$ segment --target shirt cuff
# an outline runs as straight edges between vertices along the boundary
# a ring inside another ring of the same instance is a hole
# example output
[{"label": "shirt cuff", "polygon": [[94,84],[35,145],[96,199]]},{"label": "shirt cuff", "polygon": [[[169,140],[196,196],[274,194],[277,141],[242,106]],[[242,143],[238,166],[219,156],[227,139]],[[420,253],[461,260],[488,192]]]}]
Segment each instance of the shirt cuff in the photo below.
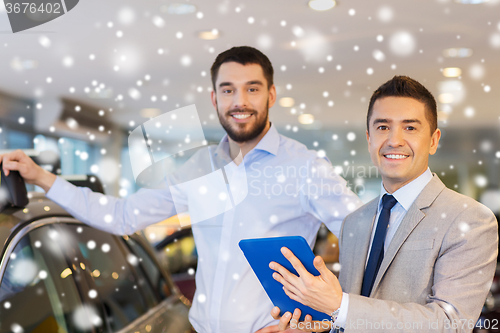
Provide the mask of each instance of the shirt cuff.
[{"label": "shirt cuff", "polygon": [[53,184],[47,192],[46,195],[47,198],[59,204],[65,201],[66,198],[68,187],[72,185],[70,183],[58,176],[55,180]]},{"label": "shirt cuff", "polygon": [[341,300],[340,310],[336,320],[334,323],[334,329],[332,329],[332,333],[335,328],[345,328],[346,321],[347,319],[347,315],[349,303],[349,294],[345,293],[343,293],[342,302]]}]

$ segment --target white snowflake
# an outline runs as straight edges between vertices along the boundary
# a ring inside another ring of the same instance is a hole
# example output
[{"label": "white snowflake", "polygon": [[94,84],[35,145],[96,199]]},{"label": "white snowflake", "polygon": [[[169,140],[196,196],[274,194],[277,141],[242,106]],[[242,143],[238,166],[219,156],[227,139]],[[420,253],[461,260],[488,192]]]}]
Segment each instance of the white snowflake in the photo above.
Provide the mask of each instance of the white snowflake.
[{"label": "white snowflake", "polygon": [[206,295],[202,294],[201,294],[197,296],[197,299],[199,303],[205,303],[207,298],[206,299]]},{"label": "white snowflake", "polygon": [[101,326],[103,322],[99,315],[97,310],[93,307],[89,305],[81,305],[76,308],[71,317],[74,325],[80,330],[85,331],[93,329],[93,326]]},{"label": "white snowflake", "polygon": [[110,245],[106,243],[102,245],[101,248],[102,252],[107,253],[109,252],[111,247],[110,246]]},{"label": "white snowflake", "polygon": [[412,34],[406,31],[401,31],[393,34],[390,39],[389,43],[389,47],[393,54],[400,56],[409,56],[415,51],[416,47],[416,41]]},{"label": "white snowflake", "polygon": [[8,267],[12,267],[12,271],[11,273],[12,279],[17,285],[25,286],[32,282],[38,274],[38,268],[37,263],[30,259],[18,259],[14,265]]},{"label": "white snowflake", "polygon": [[134,255],[132,254],[128,254],[127,256],[127,260],[131,265],[136,266],[139,262],[138,258]]},{"label": "white snowflake", "polygon": [[388,6],[384,6],[380,8],[379,8],[377,12],[377,16],[379,20],[385,23],[392,21],[394,17],[394,12],[392,8]]},{"label": "white snowflake", "polygon": [[43,46],[45,48],[49,48],[51,45],[52,44],[50,39],[47,37],[43,35],[41,36],[40,36],[38,40],[41,46]]}]

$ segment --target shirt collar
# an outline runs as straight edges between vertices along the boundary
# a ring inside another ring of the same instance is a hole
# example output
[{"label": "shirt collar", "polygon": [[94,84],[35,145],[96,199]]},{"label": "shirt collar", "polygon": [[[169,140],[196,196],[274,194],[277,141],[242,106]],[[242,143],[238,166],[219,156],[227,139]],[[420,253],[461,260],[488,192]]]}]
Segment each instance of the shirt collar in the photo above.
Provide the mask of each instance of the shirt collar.
[{"label": "shirt collar", "polygon": [[[276,156],[279,150],[280,138],[279,134],[276,128],[272,122],[268,132],[264,136],[252,150],[257,150],[266,151]],[[228,136],[229,135],[225,134],[218,146],[215,153],[216,155],[222,151],[228,156]]]},{"label": "shirt collar", "polygon": [[[428,167],[427,170],[421,175],[409,183],[399,189],[392,194],[396,199],[401,206],[407,211],[421,192],[430,181],[433,177],[431,172]],[[379,211],[381,206],[381,202],[383,195],[387,193],[382,183],[379,201]]]},{"label": "shirt collar", "polygon": [[264,136],[254,148],[255,150],[259,150],[266,151],[276,156],[278,152],[280,141],[279,133],[278,132],[275,126],[271,123],[271,125],[268,131]]}]

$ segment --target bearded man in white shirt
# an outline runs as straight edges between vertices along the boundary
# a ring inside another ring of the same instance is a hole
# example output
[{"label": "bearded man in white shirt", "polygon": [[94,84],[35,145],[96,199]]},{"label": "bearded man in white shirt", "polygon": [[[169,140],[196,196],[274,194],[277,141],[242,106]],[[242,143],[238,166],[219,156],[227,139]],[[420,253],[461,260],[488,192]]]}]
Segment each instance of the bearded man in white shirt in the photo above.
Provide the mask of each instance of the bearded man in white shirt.
[{"label": "bearded man in white shirt", "polygon": [[[343,218],[361,204],[357,196],[347,188],[345,180],[335,173],[330,162],[302,144],[279,134],[276,128],[269,120],[269,110],[276,102],[276,89],[274,85],[272,64],[264,54],[253,48],[244,46],[232,48],[218,55],[211,69],[213,88],[211,99],[221,124],[227,133],[214,151],[214,157],[230,161],[226,170],[227,182],[231,188],[248,187],[248,194],[238,204],[222,213],[191,225],[198,254],[198,268],[196,274],[196,291],[190,313],[190,321],[198,332],[275,332],[279,329],[271,315],[272,304],[237,245],[240,239],[275,236],[302,235],[313,246],[317,232],[322,222],[333,232],[338,235]],[[47,196],[80,220],[94,227],[116,234],[129,234],[187,210],[193,215],[200,209],[192,192],[176,193],[175,199],[169,189],[142,189],[128,197],[120,199],[108,196],[106,200],[100,200],[102,195],[72,185],[60,178],[41,169],[20,151],[0,156],[5,171],[18,170],[27,182],[40,186],[47,192]],[[187,163],[183,173],[197,167],[202,160],[199,155],[194,155]],[[207,193],[216,197],[218,193]],[[108,202],[104,206],[98,202]]]}]

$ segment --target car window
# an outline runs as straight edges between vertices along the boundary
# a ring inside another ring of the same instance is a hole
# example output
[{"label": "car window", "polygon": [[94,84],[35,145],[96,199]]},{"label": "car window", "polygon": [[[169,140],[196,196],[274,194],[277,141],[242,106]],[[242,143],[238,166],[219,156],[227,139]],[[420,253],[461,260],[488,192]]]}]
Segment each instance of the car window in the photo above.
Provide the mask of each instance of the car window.
[{"label": "car window", "polygon": [[102,326],[102,318],[95,308],[86,307],[82,305],[75,279],[78,274],[69,264],[57,241],[62,237],[53,226],[43,226],[28,233],[19,241],[10,255],[0,286],[0,328],[2,332],[81,332],[93,327],[86,318],[90,312],[92,319],[97,326]]},{"label": "car window", "polygon": [[170,289],[165,279],[161,273],[157,265],[142,246],[132,238],[127,238],[127,243],[135,254],[139,259],[139,268],[144,271],[149,281],[155,292],[160,298],[162,300],[168,297],[171,293]]},{"label": "car window", "polygon": [[95,289],[89,291],[90,297],[100,300],[104,309],[110,328],[114,331],[121,329],[148,311],[147,305],[139,286],[139,279],[132,267],[138,264],[138,258],[130,252],[126,252],[123,245],[116,236],[85,226],[67,224],[63,226],[74,238],[74,242],[78,247],[83,257],[82,262],[86,270],[88,270],[93,278]]},{"label": "car window", "polygon": [[173,274],[176,274],[190,272],[196,270],[197,264],[197,253],[193,236],[190,234],[176,239],[165,247],[162,251],[162,255],[166,257],[167,259],[169,271]]},{"label": "car window", "polygon": [[134,267],[134,271],[137,276],[138,282],[138,286],[142,293],[144,297],[149,308],[156,306],[160,300],[159,294],[154,290],[152,285],[144,269],[146,260],[144,255],[138,255],[136,251],[132,251],[130,247],[125,245],[129,242],[134,242],[131,238],[127,236],[122,237],[127,240],[123,247],[124,252],[126,252],[126,258],[135,258],[130,262]]}]

